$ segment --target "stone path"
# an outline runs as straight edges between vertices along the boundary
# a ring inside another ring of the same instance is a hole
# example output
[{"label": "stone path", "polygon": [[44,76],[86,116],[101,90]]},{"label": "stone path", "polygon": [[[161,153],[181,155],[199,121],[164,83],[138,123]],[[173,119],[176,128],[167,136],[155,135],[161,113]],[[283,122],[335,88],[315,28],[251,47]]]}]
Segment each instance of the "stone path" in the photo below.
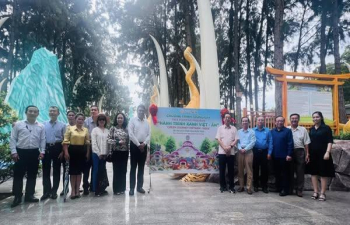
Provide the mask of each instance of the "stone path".
[{"label": "stone path", "polygon": [[[228,192],[220,193],[218,184],[208,183],[184,183],[177,180],[172,180],[168,174],[152,174],[152,191],[144,195],[138,194],[130,198],[128,194],[121,196],[113,196],[111,186],[107,188],[109,195],[101,197],[95,197],[91,194],[76,200],[68,200],[65,204],[60,196],[57,200],[48,200],[38,203],[24,203],[14,209],[10,208],[13,197],[0,201],[0,224],[46,224],[126,224],[248,224],[350,224],[350,192],[328,192],[326,202],[321,202],[310,199],[312,192],[305,192],[305,196],[301,198],[295,196],[279,197],[277,193],[264,194],[260,192],[249,195],[245,193],[229,194]],[[38,179],[36,196],[40,197],[42,193],[41,179]],[[145,190],[149,188],[149,174],[145,178]],[[111,164],[107,167],[111,184],[112,172]],[[0,185],[1,189],[6,186]]]}]

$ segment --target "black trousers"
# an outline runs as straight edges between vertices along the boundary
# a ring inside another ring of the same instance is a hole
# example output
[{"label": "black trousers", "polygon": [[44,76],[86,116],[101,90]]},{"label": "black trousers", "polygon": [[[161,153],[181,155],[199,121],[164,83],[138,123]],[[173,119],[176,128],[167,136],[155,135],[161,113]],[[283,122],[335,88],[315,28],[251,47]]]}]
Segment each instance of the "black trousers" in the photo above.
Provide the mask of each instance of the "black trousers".
[{"label": "black trousers", "polygon": [[234,155],[226,156],[226,154],[220,154],[218,155],[219,163],[219,167],[220,185],[220,189],[226,189],[227,185],[226,184],[226,165],[228,168],[229,185],[229,189],[233,189],[234,187],[234,171],[235,157]]},{"label": "black trousers", "polygon": [[[61,143],[56,143],[54,146],[46,145],[45,156],[43,160],[42,159],[43,179],[43,193],[46,194],[56,194],[59,186],[60,178],[60,172],[61,160],[58,158],[60,153],[62,152],[62,147]],[[51,185],[51,178],[50,180],[51,172],[51,166],[52,164],[53,172],[53,185]]]},{"label": "black trousers", "polygon": [[276,185],[277,191],[281,191],[283,190],[287,193],[289,193],[290,187],[290,174],[291,162],[286,161],[286,158],[275,158],[273,159],[276,182]]},{"label": "black trousers", "polygon": [[112,155],[113,171],[113,191],[114,193],[123,192],[126,190],[126,181],[127,165],[129,153],[129,151],[113,151]]},{"label": "black trousers", "polygon": [[87,161],[85,161],[83,175],[83,188],[84,190],[88,190],[91,189],[92,185],[92,176],[89,184],[90,171],[92,166],[92,153],[90,148],[90,159]]},{"label": "black trousers", "polygon": [[141,150],[132,142],[130,142],[130,159],[131,163],[130,176],[130,190],[132,190],[135,188],[136,180],[136,167],[137,169],[137,189],[143,188],[143,184],[144,168],[147,155],[147,147],[146,145],[143,152],[139,151]]},{"label": "black trousers", "polygon": [[268,161],[267,157],[268,151],[267,149],[255,149],[254,147],[253,152],[254,153],[253,160],[253,173],[254,187],[259,187],[259,183],[262,188],[266,188],[267,187],[268,177]]},{"label": "black trousers", "polygon": [[27,179],[25,193],[26,196],[33,196],[35,192],[36,179],[38,171],[39,161],[38,156],[39,158],[39,149],[21,149],[17,148],[17,152],[19,157],[19,160],[15,163],[14,168],[13,190],[13,194],[17,197],[21,197],[23,195],[22,190],[23,192],[23,179],[25,175],[26,172],[27,174]]}]

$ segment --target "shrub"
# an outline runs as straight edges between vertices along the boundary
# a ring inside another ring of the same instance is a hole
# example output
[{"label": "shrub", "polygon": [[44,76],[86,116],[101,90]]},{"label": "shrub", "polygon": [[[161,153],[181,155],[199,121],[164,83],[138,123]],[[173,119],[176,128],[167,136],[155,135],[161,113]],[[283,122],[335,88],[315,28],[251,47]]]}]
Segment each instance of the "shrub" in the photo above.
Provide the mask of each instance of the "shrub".
[{"label": "shrub", "polygon": [[12,177],[13,175],[13,163],[11,159],[11,154],[10,150],[9,145],[10,130],[12,125],[17,119],[14,112],[9,105],[4,102],[5,94],[1,92],[0,97],[0,184],[6,181]]}]

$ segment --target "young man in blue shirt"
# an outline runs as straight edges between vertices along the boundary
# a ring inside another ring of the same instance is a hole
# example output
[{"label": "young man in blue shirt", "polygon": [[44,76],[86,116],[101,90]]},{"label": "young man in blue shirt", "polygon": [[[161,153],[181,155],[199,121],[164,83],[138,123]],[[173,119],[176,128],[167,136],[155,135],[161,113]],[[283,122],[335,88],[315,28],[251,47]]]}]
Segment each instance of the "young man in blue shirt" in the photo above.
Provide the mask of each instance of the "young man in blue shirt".
[{"label": "young man in blue shirt", "polygon": [[271,133],[273,141],[273,149],[268,151],[268,159],[273,159],[276,181],[276,187],[279,192],[279,196],[285,196],[289,194],[290,186],[289,180],[290,168],[290,164],[292,160],[293,151],[294,145],[292,131],[284,126],[285,118],[281,116],[277,116],[275,122],[276,128],[272,129]]}]

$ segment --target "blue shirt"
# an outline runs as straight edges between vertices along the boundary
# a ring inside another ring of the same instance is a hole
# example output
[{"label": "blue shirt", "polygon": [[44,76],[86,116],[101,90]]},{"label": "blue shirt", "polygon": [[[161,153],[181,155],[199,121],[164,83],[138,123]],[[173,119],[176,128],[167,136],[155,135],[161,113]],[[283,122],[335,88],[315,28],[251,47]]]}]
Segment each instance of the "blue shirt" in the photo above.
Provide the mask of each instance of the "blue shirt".
[{"label": "blue shirt", "polygon": [[52,123],[51,121],[46,121],[43,123],[44,125],[46,139],[46,143],[52,144],[58,142],[62,142],[64,138],[64,136],[66,129],[66,125],[62,122],[56,120],[56,121]]},{"label": "blue shirt", "polygon": [[237,145],[238,149],[244,149],[247,151],[252,150],[254,146],[256,141],[255,134],[255,133],[252,129],[248,129],[246,130],[240,129],[238,132],[239,138],[238,143]]},{"label": "blue shirt", "polygon": [[85,119],[84,123],[84,127],[86,127],[88,129],[90,137],[91,135],[91,133],[93,129],[97,126],[92,117],[89,117]]},{"label": "blue shirt", "polygon": [[263,127],[260,131],[258,127],[256,127],[252,129],[255,131],[256,140],[254,148],[259,149],[268,149],[269,153],[271,151],[272,153],[273,149],[273,143],[272,136],[270,131],[267,127]]},{"label": "blue shirt", "polygon": [[270,152],[270,149],[268,155],[272,155],[276,158],[286,158],[286,156],[292,156],[293,152],[294,145],[292,131],[286,127],[282,127],[278,132],[277,128],[272,129],[271,133],[273,141],[273,148]]}]

